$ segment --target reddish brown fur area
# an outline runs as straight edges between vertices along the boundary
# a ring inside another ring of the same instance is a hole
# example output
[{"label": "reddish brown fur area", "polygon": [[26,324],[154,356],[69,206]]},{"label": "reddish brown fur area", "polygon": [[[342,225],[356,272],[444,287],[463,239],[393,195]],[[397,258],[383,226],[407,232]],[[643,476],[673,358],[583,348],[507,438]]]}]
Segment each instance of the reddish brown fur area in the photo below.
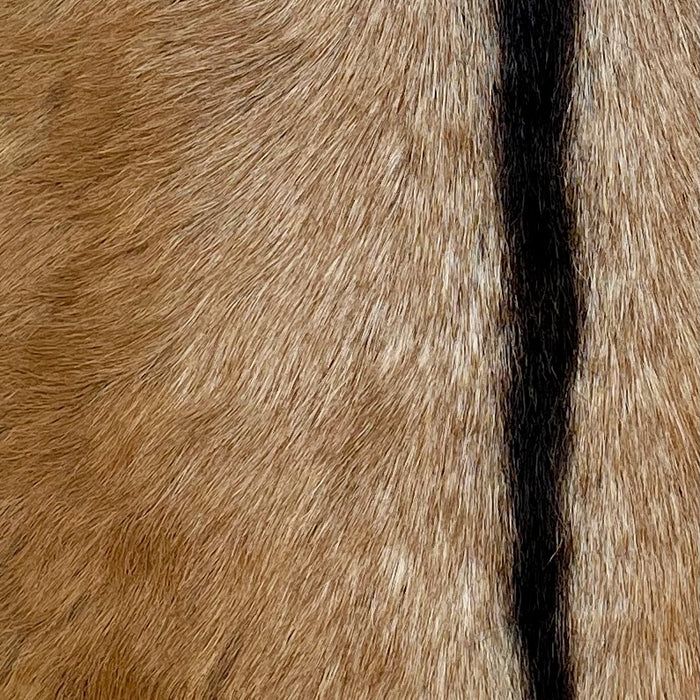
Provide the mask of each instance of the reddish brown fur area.
[{"label": "reddish brown fur area", "polygon": [[[503,400],[506,382],[502,258],[491,115],[498,51],[490,2],[312,0],[224,2],[6,0],[0,7],[0,690],[2,699],[407,698],[522,698],[521,667],[509,610],[512,533],[504,471]],[[573,458],[566,508],[574,540],[569,600],[573,675],[578,698],[694,698],[698,689],[699,329],[698,99],[697,2],[585,0],[574,94],[570,190],[577,223],[577,261],[587,296],[581,363],[574,392]]]},{"label": "reddish brown fur area", "polygon": [[2,180],[0,186],[2,469],[0,686],[7,698],[518,697],[519,669],[508,621],[509,521],[501,463],[501,245],[497,231],[489,103],[496,67],[495,35],[483,3],[460,11],[431,1],[409,3],[275,2],[5,4],[0,16]]}]

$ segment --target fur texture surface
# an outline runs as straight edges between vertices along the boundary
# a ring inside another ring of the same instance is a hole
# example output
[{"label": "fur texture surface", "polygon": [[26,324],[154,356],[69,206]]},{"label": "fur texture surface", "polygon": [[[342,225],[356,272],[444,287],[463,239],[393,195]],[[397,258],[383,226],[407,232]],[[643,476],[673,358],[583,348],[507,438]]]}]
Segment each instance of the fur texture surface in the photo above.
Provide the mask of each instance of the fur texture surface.
[{"label": "fur texture surface", "polygon": [[502,460],[501,240],[498,234],[490,114],[497,51],[492,15],[477,1],[462,8],[436,3],[314,2],[84,3],[6,7],[2,17],[4,172],[2,183],[3,422],[2,681],[6,697],[174,698],[183,697],[510,697],[519,686],[519,668],[508,624],[509,519]]},{"label": "fur texture surface", "polygon": [[[494,129],[502,71],[497,6],[490,0],[389,2],[385,0],[201,0],[189,3],[160,0],[4,0],[0,10],[0,698],[89,700],[243,698],[528,698],[531,692],[515,607],[517,535],[509,485],[508,408],[513,366],[506,236]],[[576,698],[695,698],[700,680],[698,586],[700,369],[698,3],[694,0],[581,0],[574,40],[567,152],[561,162],[573,232],[573,267],[586,310],[571,397],[569,464],[555,517],[563,522],[570,565],[557,593],[568,601],[561,624],[569,638],[565,670]]]},{"label": "fur texture surface", "polygon": [[509,338],[508,398],[504,408],[511,506],[514,520],[514,553],[512,574],[513,606],[525,675],[524,697],[569,699],[572,691],[569,668],[566,582],[569,562],[568,531],[561,515],[562,489],[568,478],[570,390],[577,359],[582,308],[573,262],[573,217],[567,201],[564,165],[569,143],[567,111],[571,98],[571,78],[578,10],[577,0],[505,0],[498,5],[500,60],[495,138],[498,145],[499,187],[503,233],[507,242],[506,277]]},{"label": "fur texture surface", "polygon": [[700,5],[694,0],[655,1],[638,0],[622,5],[610,0],[590,0],[580,21],[580,62],[575,81],[572,115],[575,126],[568,169],[578,237],[577,260],[587,302],[578,376],[573,389],[573,448],[566,517],[572,529],[572,562],[569,580],[571,656],[575,685],[580,698],[694,698],[700,691],[700,635],[698,538],[700,531],[700,222],[698,185],[700,176],[700,68],[698,62]]}]

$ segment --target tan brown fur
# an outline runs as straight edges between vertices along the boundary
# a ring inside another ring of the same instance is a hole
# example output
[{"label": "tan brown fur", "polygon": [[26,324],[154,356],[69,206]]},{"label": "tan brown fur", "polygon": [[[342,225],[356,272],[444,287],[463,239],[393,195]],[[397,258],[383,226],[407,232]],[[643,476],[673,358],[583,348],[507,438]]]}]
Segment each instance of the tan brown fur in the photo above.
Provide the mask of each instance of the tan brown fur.
[{"label": "tan brown fur", "polygon": [[3,459],[0,686],[6,698],[300,698],[517,697],[519,667],[507,621],[508,516],[501,462],[500,260],[489,105],[497,63],[491,13],[479,2],[464,11],[435,2],[113,3],[5,4],[0,21],[0,57],[9,81],[2,89],[2,180],[1,201]]},{"label": "tan brown fur", "polygon": [[[0,673],[1,699],[397,698],[522,698],[521,665],[509,610],[512,527],[507,499],[502,408],[506,378],[502,257],[491,114],[498,59],[493,6],[484,0],[461,3],[328,0],[32,2],[0,3]],[[586,0],[574,96],[570,191],[577,222],[578,264],[588,296],[581,365],[574,391],[573,458],[566,513],[573,531],[570,615],[575,688],[580,698],[693,698],[698,689],[698,377],[698,125],[697,6],[687,2]]]},{"label": "tan brown fur", "polygon": [[693,0],[615,2],[611,0],[589,0],[581,24],[580,61],[573,102],[574,132],[570,173],[579,240],[579,268],[586,285],[588,314],[584,328],[579,376],[574,388],[574,446],[567,515],[573,529],[573,558],[570,590],[572,654],[577,697],[591,699],[696,698],[700,689],[700,634],[698,537],[700,530],[700,221],[698,191],[700,172],[700,72],[698,60],[700,4]]}]

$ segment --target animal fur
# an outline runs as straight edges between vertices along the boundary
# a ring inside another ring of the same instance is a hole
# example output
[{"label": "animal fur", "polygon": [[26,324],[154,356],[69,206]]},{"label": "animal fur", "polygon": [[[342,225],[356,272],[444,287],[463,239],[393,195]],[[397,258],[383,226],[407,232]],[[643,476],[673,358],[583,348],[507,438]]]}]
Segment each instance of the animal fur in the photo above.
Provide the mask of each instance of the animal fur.
[{"label": "animal fur", "polygon": [[693,0],[636,0],[622,5],[611,0],[593,0],[581,18],[579,58],[573,105],[575,126],[569,170],[579,240],[577,265],[586,284],[587,311],[578,376],[572,392],[574,437],[566,519],[571,523],[573,540],[570,586],[570,629],[575,687],[580,698],[694,698],[700,690],[700,633],[698,536],[700,532],[700,225],[698,182],[700,171],[700,73],[698,62],[700,5]]},{"label": "animal fur", "polygon": [[[513,611],[515,530],[508,487],[505,409],[511,377],[507,256],[493,125],[500,71],[498,22],[492,2],[304,0],[119,0],[4,0],[0,8],[0,699],[463,698],[526,699],[527,672]],[[574,265],[585,302],[576,375],[571,388],[570,457],[560,512],[571,534],[566,621],[573,694],[578,698],[696,698],[699,683],[700,240],[697,179],[700,166],[697,0],[582,0],[577,32],[565,177],[574,230]]]}]

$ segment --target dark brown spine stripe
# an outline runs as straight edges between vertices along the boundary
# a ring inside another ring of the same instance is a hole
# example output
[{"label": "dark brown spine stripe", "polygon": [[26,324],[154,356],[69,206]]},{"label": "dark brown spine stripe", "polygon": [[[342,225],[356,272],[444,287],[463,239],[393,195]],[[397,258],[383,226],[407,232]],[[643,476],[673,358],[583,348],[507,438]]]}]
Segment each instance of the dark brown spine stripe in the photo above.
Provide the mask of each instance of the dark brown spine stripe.
[{"label": "dark brown spine stripe", "polygon": [[571,250],[572,218],[566,203],[564,173],[566,122],[573,62],[576,0],[500,0],[497,7],[501,48],[501,69],[496,130],[500,153],[500,193],[504,224],[508,242],[507,273],[513,346],[510,361],[511,382],[508,396],[506,426],[512,503],[516,533],[513,571],[514,609],[529,684],[528,695],[539,700],[556,700],[572,697],[567,659],[566,610],[567,538],[560,514],[560,488],[567,464],[569,393],[577,351],[579,311]]}]

